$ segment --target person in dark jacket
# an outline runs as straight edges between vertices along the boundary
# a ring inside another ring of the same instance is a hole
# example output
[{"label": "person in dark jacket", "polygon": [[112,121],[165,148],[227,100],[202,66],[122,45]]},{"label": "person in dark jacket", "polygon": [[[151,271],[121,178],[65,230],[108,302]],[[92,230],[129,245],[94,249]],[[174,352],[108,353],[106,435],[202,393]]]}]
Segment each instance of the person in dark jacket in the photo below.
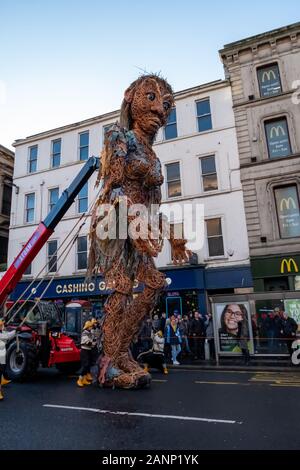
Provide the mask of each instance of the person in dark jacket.
[{"label": "person in dark jacket", "polygon": [[194,314],[194,318],[193,319],[190,323],[190,333],[192,349],[194,356],[195,360],[199,358],[204,359],[204,347],[205,333],[205,329],[204,322],[199,312],[196,311]]},{"label": "person in dark jacket", "polygon": [[281,328],[280,332],[282,336],[285,340],[290,356],[292,355],[293,351],[292,345],[294,341],[296,338],[296,333],[298,328],[298,324],[296,322],[293,318],[288,316],[287,312],[283,312],[282,317],[281,324]]},{"label": "person in dark jacket", "polygon": [[140,330],[139,336],[141,340],[142,347],[142,351],[147,351],[151,349],[152,347],[152,322],[151,318],[148,317],[142,324],[142,326]]},{"label": "person in dark jacket", "polygon": [[179,329],[182,340],[183,352],[186,354],[190,354],[192,353],[189,345],[189,341],[188,337],[189,333],[189,322],[188,317],[189,316],[185,315],[179,321]]},{"label": "person in dark jacket", "polygon": [[162,312],[160,320],[160,327],[159,327],[162,332],[166,331],[165,330],[166,322],[166,313],[164,312]]},{"label": "person in dark jacket", "polygon": [[207,323],[206,321],[206,338],[208,342],[209,348],[210,357],[211,359],[215,359],[215,350],[214,333],[214,329],[212,315],[210,312],[207,316],[206,314]]},{"label": "person in dark jacket", "polygon": [[249,334],[248,323],[247,318],[244,318],[238,322],[238,330],[239,346],[242,352],[244,359],[246,365],[248,365],[250,361],[250,354],[248,344],[249,338]]}]

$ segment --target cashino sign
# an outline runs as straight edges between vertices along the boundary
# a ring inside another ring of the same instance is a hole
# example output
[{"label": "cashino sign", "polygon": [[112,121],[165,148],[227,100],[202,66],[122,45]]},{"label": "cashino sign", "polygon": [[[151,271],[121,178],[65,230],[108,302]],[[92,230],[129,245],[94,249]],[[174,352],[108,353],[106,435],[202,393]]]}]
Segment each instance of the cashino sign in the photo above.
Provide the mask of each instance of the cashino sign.
[{"label": "cashino sign", "polygon": [[[20,297],[27,288],[31,287],[31,298],[39,297],[43,294],[44,299],[77,298],[83,298],[93,296],[106,295],[110,293],[103,278],[97,278],[96,280],[86,281],[85,278],[61,278],[59,279],[54,279],[49,285],[49,280],[45,280],[41,282],[36,281],[32,286],[31,285],[30,281],[20,282],[10,296],[11,300],[15,300]],[[135,282],[134,289],[137,293],[142,287]]]},{"label": "cashino sign", "polygon": [[[92,294],[90,295],[101,293],[108,293],[109,289],[108,289],[104,280],[100,280],[95,282],[94,281],[90,282],[70,282],[58,283],[55,289],[58,296],[69,294]],[[135,281],[134,286],[135,290],[138,286],[138,281]]]}]

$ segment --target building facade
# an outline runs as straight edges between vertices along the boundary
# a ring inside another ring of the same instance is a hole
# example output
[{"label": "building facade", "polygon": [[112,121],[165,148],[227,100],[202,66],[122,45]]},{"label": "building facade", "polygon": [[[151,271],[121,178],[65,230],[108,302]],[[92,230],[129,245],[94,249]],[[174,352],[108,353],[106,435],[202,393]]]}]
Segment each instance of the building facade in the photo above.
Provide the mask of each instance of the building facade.
[{"label": "building facade", "polygon": [[[202,220],[203,244],[195,249],[191,262],[183,267],[176,267],[172,264],[170,247],[167,241],[157,260],[158,267],[165,272],[168,279],[168,288],[158,308],[170,313],[176,309],[184,312],[199,309],[206,312],[208,295],[216,293],[232,293],[253,288],[250,270],[248,242],[235,127],[230,84],[227,80],[221,80],[178,92],[175,96],[176,106],[172,111],[167,126],[159,131],[153,148],[162,162],[165,180],[162,190],[163,196],[162,207],[163,211],[175,202],[181,207],[185,204],[203,207]],[[117,111],[19,140],[14,143],[16,150],[14,182],[20,190],[13,194],[10,236],[9,257],[11,262],[28,239],[39,222],[44,219],[64,189],[71,183],[88,157],[99,154],[103,145],[105,129],[119,118]],[[87,211],[97,195],[95,188],[96,173],[80,193],[76,201],[62,220],[48,243],[40,252],[24,276],[13,295],[15,299],[35,276],[39,279],[55,277],[44,298],[59,299],[65,302],[75,298],[89,298],[94,304],[96,309],[101,309],[107,293],[105,283],[101,278],[89,283],[85,282],[88,246],[89,218],[83,228],[65,263],[61,266],[59,260],[51,258],[78,221],[81,215]],[[183,216],[176,214],[171,223],[183,224]],[[33,294],[38,296],[45,285],[45,279]]]},{"label": "building facade", "polygon": [[299,101],[300,73],[300,23],[292,25],[226,45],[220,52],[226,75],[231,84],[242,180],[251,262],[255,291],[259,292],[280,291],[294,291],[300,289],[300,211],[299,206],[300,184],[300,111]]},{"label": "building facade", "polygon": [[11,207],[12,188],[12,184],[14,165],[14,152],[1,145],[0,146],[0,272],[6,270],[8,250],[9,227]]}]

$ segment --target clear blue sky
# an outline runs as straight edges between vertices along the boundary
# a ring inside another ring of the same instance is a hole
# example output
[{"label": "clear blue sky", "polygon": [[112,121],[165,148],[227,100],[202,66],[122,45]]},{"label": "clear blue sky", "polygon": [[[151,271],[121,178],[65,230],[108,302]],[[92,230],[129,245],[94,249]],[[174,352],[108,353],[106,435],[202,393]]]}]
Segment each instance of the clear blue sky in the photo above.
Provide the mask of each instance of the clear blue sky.
[{"label": "clear blue sky", "polygon": [[214,0],[203,2],[199,0],[129,0],[125,1],[117,0],[0,0],[0,143],[9,147],[15,139],[55,127],[77,121],[119,108],[123,91],[140,73],[137,67],[156,72],[160,71],[171,83],[176,91],[223,77],[223,70],[217,52],[224,44],[295,22],[300,20],[298,0],[251,0],[251,2]]}]

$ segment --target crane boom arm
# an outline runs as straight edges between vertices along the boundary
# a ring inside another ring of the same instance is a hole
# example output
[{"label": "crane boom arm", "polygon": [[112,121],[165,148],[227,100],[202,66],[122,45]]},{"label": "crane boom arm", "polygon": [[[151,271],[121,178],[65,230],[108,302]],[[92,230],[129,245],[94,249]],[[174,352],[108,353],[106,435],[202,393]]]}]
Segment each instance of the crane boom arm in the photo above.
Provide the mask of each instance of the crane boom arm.
[{"label": "crane boom arm", "polygon": [[9,295],[14,289],[28,267],[52,234],[55,228],[72,204],[82,188],[91,176],[100,166],[100,159],[96,157],[90,157],[85,164],[79,173],[68,188],[63,192],[57,203],[43,221],[42,220],[29,240],[24,246],[3,277],[0,281],[0,307],[3,305]]}]

